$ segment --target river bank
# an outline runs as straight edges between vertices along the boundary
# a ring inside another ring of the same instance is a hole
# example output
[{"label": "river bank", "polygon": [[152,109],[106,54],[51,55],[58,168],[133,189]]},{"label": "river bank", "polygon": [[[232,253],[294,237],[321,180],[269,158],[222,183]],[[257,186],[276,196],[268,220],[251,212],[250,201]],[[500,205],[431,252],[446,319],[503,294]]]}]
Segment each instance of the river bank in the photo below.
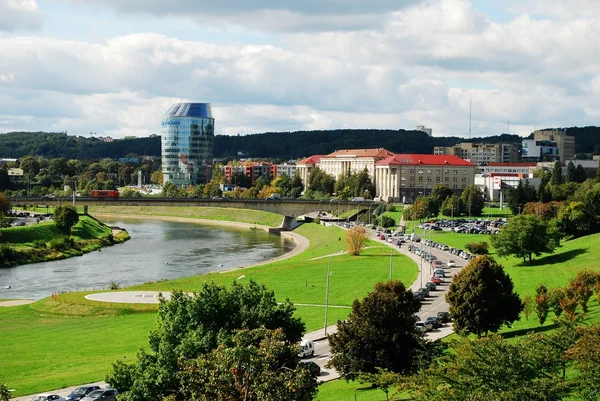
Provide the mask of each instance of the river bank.
[{"label": "river bank", "polygon": [[6,268],[29,264],[60,260],[93,252],[105,247],[121,243],[131,239],[126,231],[109,227],[91,216],[81,215],[77,224],[72,227],[70,235],[66,235],[54,222],[46,222],[32,225],[3,229],[1,233],[0,254],[0,268]]}]

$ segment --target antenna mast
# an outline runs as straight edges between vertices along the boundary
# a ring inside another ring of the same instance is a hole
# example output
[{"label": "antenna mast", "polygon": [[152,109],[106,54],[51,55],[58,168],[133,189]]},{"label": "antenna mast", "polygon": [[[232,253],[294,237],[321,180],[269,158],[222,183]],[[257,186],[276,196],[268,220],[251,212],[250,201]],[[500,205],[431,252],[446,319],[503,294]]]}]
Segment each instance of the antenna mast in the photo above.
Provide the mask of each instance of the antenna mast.
[{"label": "antenna mast", "polygon": [[469,139],[471,139],[472,127],[472,101],[470,98],[470,102],[469,119]]}]

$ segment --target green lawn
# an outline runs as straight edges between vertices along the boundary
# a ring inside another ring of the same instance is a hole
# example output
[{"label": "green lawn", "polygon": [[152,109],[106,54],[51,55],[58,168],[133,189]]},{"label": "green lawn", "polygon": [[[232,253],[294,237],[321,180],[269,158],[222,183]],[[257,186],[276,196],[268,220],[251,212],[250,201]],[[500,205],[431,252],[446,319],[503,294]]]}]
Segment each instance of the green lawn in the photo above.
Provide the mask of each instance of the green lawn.
[{"label": "green lawn", "polygon": [[[0,364],[0,377],[20,395],[103,379],[111,360],[123,356],[131,359],[138,348],[147,345],[147,334],[154,321],[154,309],[146,312],[143,307],[136,312],[129,308],[88,306],[83,293],[71,293],[63,296],[67,303],[58,303],[48,299],[26,306],[11,308],[0,308],[0,355],[9,355],[8,362]],[[310,239],[310,247],[305,252],[290,259],[262,266],[151,284],[150,289],[168,290],[172,288],[192,290],[208,279],[227,285],[245,274],[244,280],[253,279],[273,289],[278,299],[290,298],[292,302],[323,305],[325,301],[325,286],[330,254],[331,258],[330,294],[329,304],[349,306],[355,298],[367,295],[377,281],[388,280],[390,255],[393,263],[393,277],[410,285],[417,276],[417,266],[408,258],[374,241],[360,257],[352,257],[340,253],[345,247],[343,230],[336,227],[326,227],[315,224],[304,224],[295,231]],[[324,306],[297,306],[296,314],[302,318],[309,332],[323,327],[325,310]],[[328,308],[328,325],[348,316],[350,308]],[[145,284],[138,287],[145,289]]]},{"label": "green lawn", "polygon": [[[347,382],[343,380],[334,380],[326,383],[322,383],[319,387],[319,391],[315,399],[317,401],[386,401],[385,394],[382,390],[374,389],[368,384],[364,384],[354,381]],[[392,388],[389,393],[389,400],[406,400],[411,399],[406,396],[401,395],[393,396],[396,390]]]}]

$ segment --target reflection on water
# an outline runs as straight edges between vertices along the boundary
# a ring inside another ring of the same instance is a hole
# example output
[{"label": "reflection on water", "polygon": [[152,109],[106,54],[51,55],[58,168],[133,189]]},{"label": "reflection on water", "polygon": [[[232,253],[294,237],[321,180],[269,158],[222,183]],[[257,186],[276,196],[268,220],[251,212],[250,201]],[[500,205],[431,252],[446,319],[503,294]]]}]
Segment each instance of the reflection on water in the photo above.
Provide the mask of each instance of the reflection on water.
[{"label": "reflection on water", "polygon": [[[215,271],[245,266],[279,256],[293,249],[294,244],[260,230],[239,229],[227,227],[206,226],[187,223],[146,220],[120,220],[102,219],[108,224],[123,227],[129,232],[132,239],[124,243],[81,256],[63,260],[0,269],[0,298],[28,298],[39,299],[50,295],[53,291],[62,290],[106,287],[113,281],[126,285],[195,275]],[[10,290],[4,288],[10,285]]]}]

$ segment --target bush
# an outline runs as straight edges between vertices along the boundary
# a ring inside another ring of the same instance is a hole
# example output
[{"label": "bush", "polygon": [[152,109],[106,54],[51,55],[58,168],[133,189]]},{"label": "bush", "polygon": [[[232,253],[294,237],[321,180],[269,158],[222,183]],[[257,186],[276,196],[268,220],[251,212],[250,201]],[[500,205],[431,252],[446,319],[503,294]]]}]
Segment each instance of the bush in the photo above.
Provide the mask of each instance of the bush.
[{"label": "bush", "polygon": [[54,239],[50,241],[49,246],[52,250],[57,251],[65,251],[72,248],[75,248],[75,242],[73,238],[68,236],[62,236],[62,237]]},{"label": "bush", "polygon": [[0,262],[4,263],[8,262],[13,261],[17,258],[17,253],[15,249],[9,244],[0,244]]},{"label": "bush", "polygon": [[115,281],[111,281],[110,285],[110,289],[113,290],[117,290],[121,288],[120,285],[120,283]]},{"label": "bush", "polygon": [[392,204],[388,204],[386,208],[386,211],[389,212],[395,212],[397,211],[396,206]]},{"label": "bush", "polygon": [[395,226],[395,221],[393,218],[383,215],[385,216],[381,216],[380,220],[382,228],[387,228]]},{"label": "bush", "polygon": [[45,241],[43,240],[34,240],[33,243],[33,247],[37,249],[43,249],[47,248],[47,245]]},{"label": "bush", "polygon": [[489,247],[487,242],[473,242],[471,243],[467,243],[465,246],[467,250],[473,254],[480,255],[484,255],[489,253]]}]

